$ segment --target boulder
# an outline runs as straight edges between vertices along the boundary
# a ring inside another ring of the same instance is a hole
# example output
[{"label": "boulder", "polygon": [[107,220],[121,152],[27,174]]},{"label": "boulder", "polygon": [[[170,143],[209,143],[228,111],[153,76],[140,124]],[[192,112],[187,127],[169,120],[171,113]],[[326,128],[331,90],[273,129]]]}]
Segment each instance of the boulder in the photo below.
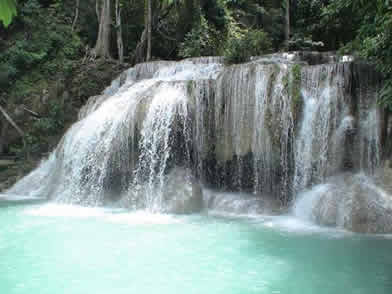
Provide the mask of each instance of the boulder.
[{"label": "boulder", "polygon": [[4,159],[0,159],[0,168],[6,167],[5,168],[15,165],[15,161],[14,160]]},{"label": "boulder", "polygon": [[392,160],[386,160],[381,168],[379,168],[376,172],[374,177],[375,179],[375,184],[379,186],[391,195],[392,195]]},{"label": "boulder", "polygon": [[[340,179],[335,178],[328,184],[328,188],[323,190],[317,197],[313,204],[311,212],[311,219],[321,225],[340,227],[354,232],[365,233],[374,233],[381,234],[392,233],[392,195],[378,185],[370,178],[362,174],[357,175],[347,175],[340,177]],[[316,191],[317,187],[312,190]],[[300,201],[307,201],[303,199]]]}]

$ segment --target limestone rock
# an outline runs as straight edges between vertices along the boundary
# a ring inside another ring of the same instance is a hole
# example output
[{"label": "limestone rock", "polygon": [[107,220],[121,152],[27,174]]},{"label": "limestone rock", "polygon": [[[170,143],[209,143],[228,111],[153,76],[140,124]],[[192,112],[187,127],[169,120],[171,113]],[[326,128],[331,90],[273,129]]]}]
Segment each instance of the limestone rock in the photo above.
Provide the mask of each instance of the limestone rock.
[{"label": "limestone rock", "polygon": [[392,233],[392,195],[385,190],[378,186],[369,178],[362,174],[360,175],[351,175],[342,177],[342,179],[337,180],[321,193],[317,198],[311,211],[313,220],[317,223],[323,225],[340,227],[352,231],[362,233],[377,233],[379,234]]}]

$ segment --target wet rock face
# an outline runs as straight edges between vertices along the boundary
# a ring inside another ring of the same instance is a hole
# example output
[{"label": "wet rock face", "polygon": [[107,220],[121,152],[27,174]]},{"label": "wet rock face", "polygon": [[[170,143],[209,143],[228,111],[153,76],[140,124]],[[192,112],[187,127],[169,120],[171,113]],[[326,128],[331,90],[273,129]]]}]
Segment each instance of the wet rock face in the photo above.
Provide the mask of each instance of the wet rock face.
[{"label": "wet rock face", "polygon": [[274,58],[282,62],[301,62],[308,65],[328,64],[342,62],[350,62],[354,61],[354,57],[349,55],[343,56],[339,56],[334,52],[329,52],[307,51],[291,51],[293,52],[278,53],[267,55],[271,58]]},{"label": "wet rock face", "polygon": [[315,202],[312,211],[312,217],[315,222],[321,225],[340,227],[354,232],[365,233],[376,233],[381,234],[388,233],[392,233],[392,195],[378,186],[371,180],[363,175],[345,175],[342,180],[338,180],[329,186],[329,188],[322,192]]},{"label": "wet rock face", "polygon": [[392,160],[386,160],[381,168],[378,169],[375,174],[375,184],[379,186],[392,196]]},{"label": "wet rock face", "polygon": [[197,83],[192,92],[196,102],[194,131],[196,135],[196,162],[202,162],[197,173],[208,187],[229,191],[254,192],[262,194],[272,194],[284,203],[290,202],[292,195],[311,186],[323,182],[329,177],[344,171],[372,170],[379,165],[382,148],[379,133],[379,125],[381,114],[374,103],[379,81],[368,66],[353,62],[348,56],[345,61],[330,53],[304,52],[292,52],[254,58],[252,62],[224,68],[214,83]]},{"label": "wet rock face", "polygon": [[[362,187],[358,189],[357,195],[353,202],[353,207],[351,215],[351,222],[348,223],[347,228],[348,228],[355,232],[368,233],[392,233],[392,199],[391,195],[383,195],[383,192],[377,192],[370,188],[366,187]],[[383,198],[386,196],[388,199]]]},{"label": "wet rock face", "polygon": [[328,226],[338,226],[338,197],[336,197],[336,189],[332,189],[325,192],[321,197],[314,207],[313,212],[316,222],[323,225]]},{"label": "wet rock face", "polygon": [[162,205],[164,212],[170,213],[183,214],[187,214],[199,212],[203,209],[203,195],[202,190],[200,184],[196,180],[190,173],[190,171],[182,168],[174,168],[171,172],[167,177],[165,183],[162,197],[163,205]]}]

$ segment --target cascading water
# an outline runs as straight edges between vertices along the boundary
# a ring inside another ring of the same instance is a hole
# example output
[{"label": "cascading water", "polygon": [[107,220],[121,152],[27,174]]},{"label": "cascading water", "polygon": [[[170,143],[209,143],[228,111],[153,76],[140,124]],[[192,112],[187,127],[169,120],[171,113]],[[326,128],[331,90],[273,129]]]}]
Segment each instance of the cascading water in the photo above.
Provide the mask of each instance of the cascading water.
[{"label": "cascading water", "polygon": [[360,121],[360,128],[362,131],[360,134],[360,157],[361,159],[360,166],[362,170],[368,170],[372,173],[380,165],[381,159],[380,132],[380,117],[379,110],[374,105],[368,112],[365,119],[362,121]]},{"label": "cascading water", "polygon": [[[220,64],[198,64],[197,60],[182,63],[156,62],[137,66],[121,75],[101,96],[93,97],[81,110],[79,116],[80,120],[72,126],[50,157],[37,169],[14,186],[9,192],[13,194],[26,194],[48,198],[67,203],[76,203],[95,206],[119,200],[123,205],[141,207],[158,212],[162,207],[162,195],[169,158],[178,150],[172,150],[176,140],[177,133],[181,133],[186,140],[190,141],[191,131],[188,115],[187,84],[191,79],[206,78],[217,75],[221,68]],[[190,160],[189,149],[185,160]],[[38,179],[43,181],[36,185]],[[138,193],[142,188],[144,193]]]},{"label": "cascading water", "polygon": [[[381,113],[375,102],[378,85],[365,68],[352,62],[323,64],[310,66],[287,55],[273,55],[240,65],[224,66],[220,57],[190,59],[178,62],[154,62],[137,65],[121,74],[100,96],[92,97],[80,111],[79,120],[71,127],[53,153],[34,171],[11,188],[8,193],[43,197],[62,202],[97,206],[108,203],[157,212],[192,212],[202,208],[200,183],[210,188],[232,192],[253,193],[250,203],[256,199],[273,199],[285,205],[296,197],[309,203],[297,207],[308,207],[310,203],[318,203],[313,196],[307,200],[301,193],[313,185],[326,183],[331,176],[345,172],[373,172],[381,162]],[[210,200],[218,206],[229,207],[224,200]],[[297,215],[309,213],[314,209],[297,209]],[[337,186],[327,184],[316,193],[321,199],[325,187]],[[305,218],[314,219],[309,214]]]},{"label": "cascading water", "polygon": [[[361,232],[387,232],[391,230],[391,225],[388,216],[389,204],[380,200],[387,192],[368,188],[373,186],[371,177],[381,162],[380,132],[381,128],[380,111],[377,105],[376,100],[379,83],[365,71],[364,78],[360,79],[358,77],[363,69],[359,66],[353,69],[351,64],[343,63],[335,65],[325,65],[313,67],[312,77],[305,82],[309,84],[303,87],[304,107],[304,117],[297,141],[295,174],[294,179],[294,189],[299,196],[292,210],[297,217],[325,225],[335,226]],[[351,78],[347,78],[347,72],[351,73]],[[310,76],[308,71],[304,77]],[[351,173],[341,173],[348,170]],[[303,190],[310,187],[309,191]]]},{"label": "cascading water", "polygon": [[[165,172],[173,147],[170,141],[176,117],[181,121],[186,122],[187,116],[187,109],[185,88],[166,85],[157,92],[150,105],[140,133],[141,136],[139,145],[140,151],[138,167],[135,172],[135,180],[134,185],[137,190],[141,188],[137,186],[141,183],[145,183],[146,187],[142,192],[146,200],[146,206],[154,211],[158,211],[162,206],[162,191],[164,187]],[[183,127],[183,132],[187,133],[187,126],[182,125],[176,127]]]},{"label": "cascading water", "polygon": [[266,63],[260,63],[256,61],[246,66],[235,66],[228,69],[218,78],[215,103],[216,151],[217,162],[222,166],[222,177],[225,185],[230,189],[252,191],[256,193],[272,193],[278,195],[287,194],[290,181],[289,169],[294,128],[293,111],[293,101],[285,83],[290,77],[290,67],[286,64]]},{"label": "cascading water", "polygon": [[70,203],[82,203],[88,205],[102,205],[106,194],[110,191],[112,181],[115,181],[116,193],[122,190],[121,184],[126,182],[134,160],[133,145],[134,127],[138,123],[134,118],[135,111],[140,104],[141,97],[148,92],[155,82],[150,80],[138,84],[125,91],[119,91],[109,99],[104,102],[98,109],[72,126],[48,160],[42,164],[45,168],[44,183],[39,183],[37,187],[31,185],[37,182],[36,173],[41,172],[40,168],[30,174],[11,189],[11,193],[22,194],[29,194],[54,199],[58,201]]},{"label": "cascading water", "polygon": [[322,182],[326,177],[339,168],[341,163],[338,159],[339,153],[331,152],[334,146],[336,150],[344,141],[344,136],[337,134],[341,125],[345,124],[345,120],[349,113],[348,99],[344,95],[344,90],[341,84],[344,80],[343,76],[344,72],[344,64],[336,65],[323,65],[310,67],[302,71],[302,95],[304,103],[303,120],[296,141],[294,184],[294,190],[297,192],[302,190],[312,183]]}]

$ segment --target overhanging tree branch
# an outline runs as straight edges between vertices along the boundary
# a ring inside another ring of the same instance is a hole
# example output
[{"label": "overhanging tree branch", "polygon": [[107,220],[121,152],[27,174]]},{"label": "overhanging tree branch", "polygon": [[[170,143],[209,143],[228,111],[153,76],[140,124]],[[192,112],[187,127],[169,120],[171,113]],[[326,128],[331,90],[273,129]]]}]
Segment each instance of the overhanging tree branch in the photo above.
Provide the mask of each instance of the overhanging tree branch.
[{"label": "overhanging tree branch", "polygon": [[25,134],[22,129],[21,130],[18,126],[7,113],[4,108],[0,105],[0,111],[8,122],[15,128],[22,138],[23,137],[25,136]]}]

